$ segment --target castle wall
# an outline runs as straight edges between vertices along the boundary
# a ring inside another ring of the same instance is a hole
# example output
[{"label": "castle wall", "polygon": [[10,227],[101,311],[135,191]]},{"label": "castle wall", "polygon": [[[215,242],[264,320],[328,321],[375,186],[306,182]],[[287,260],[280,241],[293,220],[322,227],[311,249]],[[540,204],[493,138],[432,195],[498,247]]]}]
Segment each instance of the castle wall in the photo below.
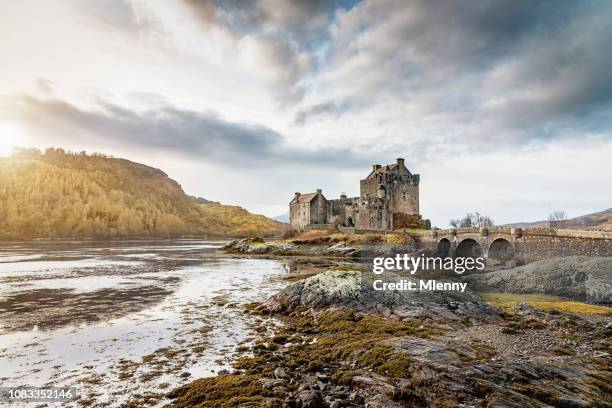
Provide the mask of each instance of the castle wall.
[{"label": "castle wall", "polygon": [[360,180],[360,196],[363,198],[371,197],[373,198],[378,196],[378,188],[381,183],[382,185],[382,181],[382,176],[376,176],[375,178]]},{"label": "castle wall", "polygon": [[416,175],[409,178],[407,182],[399,183],[391,187],[389,197],[391,199],[393,212],[414,215],[419,215],[419,198],[418,175]]},{"label": "castle wall", "polygon": [[310,222],[310,207],[309,203],[299,203],[295,204],[293,202],[290,206],[290,224],[292,229],[302,229],[307,226]]},{"label": "castle wall", "polygon": [[329,200],[327,202],[327,224],[336,224],[345,226],[349,226],[351,224],[355,225],[356,219],[356,215],[355,210],[359,197],[348,198],[344,197],[339,199]]},{"label": "castle wall", "polygon": [[332,200],[328,201],[328,209],[331,209],[331,218],[328,217],[328,222],[332,223],[332,220],[337,222],[341,225],[347,227],[354,227],[360,229],[385,230],[389,230],[393,228],[393,214],[389,207],[389,201],[385,199],[373,198],[368,199],[366,198],[355,197],[355,198]]},{"label": "castle wall", "polygon": [[315,198],[311,200],[310,205],[310,224],[325,224],[327,220],[327,200],[319,193]]},{"label": "castle wall", "polygon": [[365,205],[360,205],[358,210],[357,221],[355,224],[356,228],[360,229],[381,230],[393,230],[393,216],[391,211],[384,206],[380,206],[375,204],[367,204]]}]

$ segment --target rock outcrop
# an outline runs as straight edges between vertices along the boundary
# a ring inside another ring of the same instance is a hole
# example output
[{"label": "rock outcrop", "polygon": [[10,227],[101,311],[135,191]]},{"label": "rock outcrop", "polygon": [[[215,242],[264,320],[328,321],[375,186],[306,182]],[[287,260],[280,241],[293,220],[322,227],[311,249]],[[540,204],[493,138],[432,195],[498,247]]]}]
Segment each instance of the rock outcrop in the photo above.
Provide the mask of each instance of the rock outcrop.
[{"label": "rock outcrop", "polygon": [[[478,294],[468,290],[464,292],[454,291],[404,291],[374,290],[372,283],[372,275],[356,271],[331,270],[291,284],[262,305],[272,312],[290,312],[297,309],[309,309],[330,306],[348,306],[359,311],[375,311],[389,314],[393,313],[401,317],[420,318],[426,317],[433,319],[443,317],[454,321],[463,316],[469,316],[473,319],[486,321],[495,318],[499,315],[499,311],[484,301]],[[417,278],[385,274],[385,281],[396,281],[400,279],[418,282]]]},{"label": "rock outcrop", "polygon": [[288,241],[266,241],[261,238],[256,237],[232,241],[221,248],[225,253],[252,255],[251,254],[265,255],[288,256],[335,257],[362,258],[368,259],[372,257],[389,255],[407,251],[405,246],[398,244],[381,243],[369,244],[354,244],[347,242],[334,242],[321,240],[326,242],[301,242],[298,240],[292,242]]},{"label": "rock outcrop", "polygon": [[546,259],[508,270],[502,270],[483,274],[467,276],[465,278],[473,289],[481,291],[489,291],[515,293],[537,293],[562,297],[585,302],[608,304],[612,303],[612,257],[595,257],[574,256]]}]

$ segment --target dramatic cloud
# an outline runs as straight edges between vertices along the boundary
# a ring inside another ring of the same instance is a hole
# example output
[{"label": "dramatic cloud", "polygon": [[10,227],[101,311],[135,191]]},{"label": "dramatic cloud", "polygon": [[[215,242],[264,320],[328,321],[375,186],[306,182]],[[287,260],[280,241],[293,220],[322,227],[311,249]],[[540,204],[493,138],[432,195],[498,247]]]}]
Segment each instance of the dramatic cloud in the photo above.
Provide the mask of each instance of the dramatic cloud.
[{"label": "dramatic cloud", "polygon": [[[239,33],[254,32],[274,32],[291,39],[306,47],[314,46],[313,42],[324,36],[331,16],[335,10],[335,2],[323,0],[299,1],[271,0],[259,0],[252,2],[233,0],[218,2],[207,0],[184,0],[182,1],[194,10],[204,25],[215,23],[225,23]],[[218,20],[220,7],[223,11],[222,21]]]},{"label": "dramatic cloud", "polygon": [[[612,123],[612,77],[609,68],[612,64],[612,6],[598,2],[561,3],[554,1],[479,1],[473,2],[387,1],[367,0],[347,12],[339,11],[333,28],[327,71],[320,76],[324,84],[318,87],[330,89],[326,98],[347,101],[353,107],[374,106],[391,99],[418,113],[419,122],[425,122],[433,118],[449,120],[447,125],[462,126],[462,138],[475,144],[484,140],[503,145],[565,134],[574,130],[599,131]],[[448,133],[449,141],[456,136]]]},{"label": "dramatic cloud", "polygon": [[254,2],[231,1],[219,3],[209,0],[183,0],[184,4],[194,11],[196,19],[204,32],[225,31],[230,46],[235,47],[242,63],[268,84],[282,106],[293,104],[301,100],[304,93],[302,78],[310,74],[315,66],[315,56],[316,48],[326,36],[326,32],[329,22],[328,16],[333,14],[332,2],[316,0],[291,2],[278,0],[261,0]]},{"label": "dramatic cloud", "polygon": [[40,99],[25,95],[5,100],[0,105],[4,114],[0,116],[0,120],[18,120],[31,126],[40,132],[40,141],[51,147],[63,140],[80,140],[84,142],[98,142],[102,146],[116,147],[120,146],[157,151],[172,152],[191,159],[204,159],[222,164],[239,163],[247,167],[260,166],[262,162],[275,167],[290,164],[294,166],[361,167],[367,166],[369,162],[348,149],[337,148],[315,149],[302,149],[289,146],[278,132],[261,125],[226,121],[215,112],[200,112],[180,109],[157,100],[158,107],[142,111],[134,111],[99,99],[93,109],[84,109],[62,100],[54,99]]},{"label": "dramatic cloud", "polygon": [[[402,116],[419,128],[435,121],[451,122],[454,129],[461,129],[461,137],[477,146],[486,140],[489,149],[495,144],[509,145],[585,131],[600,131],[611,123],[612,91],[612,6],[596,1],[562,2],[546,0],[518,1],[433,2],[424,0],[366,0],[339,5],[332,1],[305,1],[260,0],[253,2],[201,0],[182,0],[182,8],[157,1],[134,0],[105,13],[93,6],[90,14],[99,15],[101,21],[114,21],[129,25],[126,20],[131,17],[144,38],[165,44],[187,54],[198,55],[215,64],[238,63],[267,86],[282,109],[295,105],[294,124],[302,126],[311,118],[335,117],[352,109],[356,115],[384,104],[396,104],[386,112],[404,111]],[[447,127],[430,129],[440,141],[451,141],[458,136]],[[376,120],[398,120],[389,114]],[[425,140],[433,135],[422,134]]]},{"label": "dramatic cloud", "polygon": [[265,79],[275,91],[280,101],[283,105],[301,100],[304,92],[303,86],[299,84],[302,73],[308,69],[312,63],[310,55],[301,51],[295,42],[285,40],[270,34],[257,33],[241,39],[238,46],[244,62],[255,70],[260,78]]}]

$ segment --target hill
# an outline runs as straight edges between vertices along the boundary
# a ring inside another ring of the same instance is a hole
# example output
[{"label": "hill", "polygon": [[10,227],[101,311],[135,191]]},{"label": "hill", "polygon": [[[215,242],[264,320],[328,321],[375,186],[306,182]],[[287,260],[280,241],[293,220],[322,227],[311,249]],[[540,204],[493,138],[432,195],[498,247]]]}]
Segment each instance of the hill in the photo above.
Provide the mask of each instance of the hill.
[{"label": "hill", "polygon": [[288,212],[277,216],[273,217],[274,220],[284,223],[289,223],[290,219],[289,214]]},{"label": "hill", "polygon": [[[563,226],[560,228],[567,229],[598,230],[612,231],[612,207],[606,210],[577,217],[563,221]],[[533,227],[531,228],[540,227],[548,227],[548,221],[536,221],[534,222],[522,222],[507,224],[503,226],[510,227],[516,227],[520,228]]]},{"label": "hill", "polygon": [[160,170],[124,159],[112,158],[97,154],[92,155],[68,153],[60,149],[47,149],[44,154],[36,150],[22,150],[7,158],[0,158],[0,239],[67,238],[173,237],[186,236],[241,236],[278,234],[284,229],[283,225],[262,215],[254,215],[239,207],[222,205],[211,201],[186,195],[179,184]]}]

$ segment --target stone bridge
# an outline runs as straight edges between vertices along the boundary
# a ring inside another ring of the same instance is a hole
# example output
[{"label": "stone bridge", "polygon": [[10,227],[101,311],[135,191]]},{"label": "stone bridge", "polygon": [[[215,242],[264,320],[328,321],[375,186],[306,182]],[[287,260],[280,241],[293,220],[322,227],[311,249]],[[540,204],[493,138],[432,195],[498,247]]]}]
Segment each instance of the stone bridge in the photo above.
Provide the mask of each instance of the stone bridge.
[{"label": "stone bridge", "polygon": [[410,233],[420,247],[429,248],[441,256],[462,257],[484,257],[489,265],[500,264],[514,265],[557,256],[582,255],[587,256],[612,256],[612,232],[602,231],[564,230],[545,228],[516,228],[492,227],[490,228],[465,228],[446,230],[436,230],[414,233]]}]

